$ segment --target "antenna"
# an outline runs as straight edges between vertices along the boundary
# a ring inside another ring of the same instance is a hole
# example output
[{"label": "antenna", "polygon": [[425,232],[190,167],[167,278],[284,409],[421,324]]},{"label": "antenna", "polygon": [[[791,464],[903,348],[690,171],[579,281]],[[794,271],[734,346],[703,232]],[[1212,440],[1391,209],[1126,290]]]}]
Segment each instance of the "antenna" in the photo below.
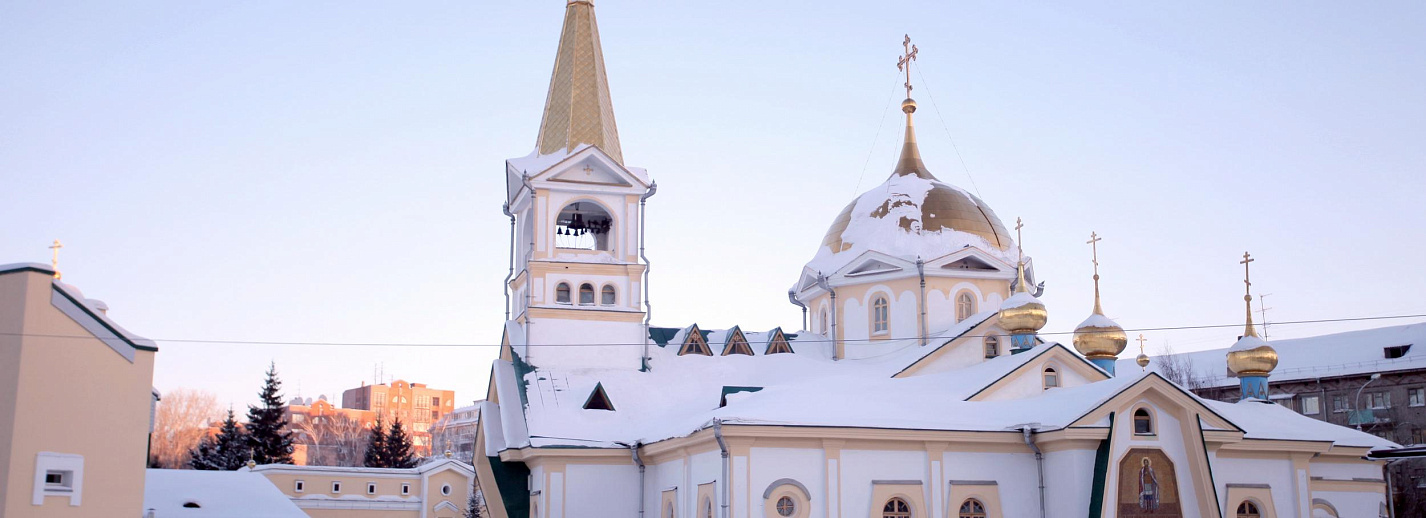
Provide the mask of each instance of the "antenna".
[{"label": "antenna", "polygon": [[1265,298],[1272,294],[1268,293],[1269,294],[1260,294],[1259,297],[1260,313],[1262,321],[1263,334],[1263,338],[1267,339],[1269,335],[1268,330],[1269,324],[1266,315],[1269,310],[1274,309],[1265,306]]}]

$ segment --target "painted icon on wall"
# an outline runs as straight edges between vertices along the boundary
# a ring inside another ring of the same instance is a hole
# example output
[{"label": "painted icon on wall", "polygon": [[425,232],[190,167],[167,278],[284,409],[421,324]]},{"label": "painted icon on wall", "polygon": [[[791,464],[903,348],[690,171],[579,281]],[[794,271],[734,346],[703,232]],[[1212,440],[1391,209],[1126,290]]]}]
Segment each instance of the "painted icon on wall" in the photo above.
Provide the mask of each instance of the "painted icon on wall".
[{"label": "painted icon on wall", "polygon": [[1147,518],[1182,517],[1173,462],[1160,449],[1136,448],[1129,451],[1120,461],[1117,505],[1119,518]]}]

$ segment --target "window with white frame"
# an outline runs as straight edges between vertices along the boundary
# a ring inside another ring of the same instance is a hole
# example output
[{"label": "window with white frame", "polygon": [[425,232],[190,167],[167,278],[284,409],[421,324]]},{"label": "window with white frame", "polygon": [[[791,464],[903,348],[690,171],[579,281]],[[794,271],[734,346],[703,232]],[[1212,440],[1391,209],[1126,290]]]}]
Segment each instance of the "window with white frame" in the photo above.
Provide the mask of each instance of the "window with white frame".
[{"label": "window with white frame", "polygon": [[963,292],[958,295],[956,305],[956,320],[959,322],[967,319],[975,313],[975,303],[972,295],[968,292]]},{"label": "window with white frame", "polygon": [[1051,367],[1046,367],[1043,372],[1043,388],[1046,390],[1053,388],[1059,387],[1059,377],[1055,368]]},{"label": "window with white frame", "polygon": [[341,493],[342,486],[341,482],[337,481],[333,481],[331,484],[331,493]]},{"label": "window with white frame", "polygon": [[997,336],[993,335],[989,335],[984,340],[985,358],[992,358],[1000,356],[999,349],[999,341]]},{"label": "window with white frame", "polygon": [[366,490],[367,494],[375,494],[377,487],[376,483],[372,482],[368,482],[366,487],[367,491]]},{"label": "window with white frame", "polygon": [[38,452],[36,459],[36,468],[32,501],[33,505],[43,505],[46,496],[68,497],[70,506],[79,506],[82,502],[84,459],[80,455],[49,452]]},{"label": "window with white frame", "polygon": [[1390,407],[1390,392],[1373,392],[1366,395],[1368,409],[1385,409]]},{"label": "window with white frame", "polygon": [[443,496],[448,496],[451,494],[452,488],[449,484],[443,484],[440,491]]},{"label": "window with white frame", "polygon": [[405,496],[410,494],[410,489],[411,487],[409,483],[402,483],[401,486],[401,495]]},{"label": "window with white frame", "polygon": [[1148,410],[1144,408],[1139,408],[1133,413],[1134,429],[1135,435],[1154,435],[1154,429],[1152,417]]},{"label": "window with white frame", "polygon": [[882,296],[878,296],[874,301],[872,305],[873,315],[873,332],[877,334],[883,334],[888,332],[889,328],[889,304],[886,298]]},{"label": "window with white frame", "polygon": [[294,483],[294,492],[300,493],[305,491],[305,482],[301,480],[296,480]]},{"label": "window with white frame", "polygon": [[1308,396],[1303,396],[1301,399],[1302,414],[1307,415],[1316,415],[1320,413],[1320,396],[1310,395]]},{"label": "window with white frame", "polygon": [[1413,407],[1426,405],[1426,388],[1410,388],[1408,391],[1409,406],[1413,406]]}]

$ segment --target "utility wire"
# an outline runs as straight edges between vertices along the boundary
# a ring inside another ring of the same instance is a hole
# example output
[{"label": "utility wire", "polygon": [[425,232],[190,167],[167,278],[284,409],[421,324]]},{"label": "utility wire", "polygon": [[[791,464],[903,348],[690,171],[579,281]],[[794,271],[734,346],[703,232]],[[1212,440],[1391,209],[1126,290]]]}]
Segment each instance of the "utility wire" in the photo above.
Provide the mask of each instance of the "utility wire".
[{"label": "utility wire", "polygon": [[[882,113],[877,130],[862,169],[852,194],[854,198],[860,194],[859,189],[869,165],[870,160],[874,154],[875,149],[878,142],[880,133],[884,125],[885,117],[888,112],[898,86],[894,80],[892,90],[888,97],[887,101]],[[895,76],[899,81],[900,74]]]},{"label": "utility wire", "polygon": [[953,138],[946,122],[935,100],[929,84],[922,72],[920,66],[916,70],[923,83],[926,87],[927,94],[940,121],[947,136],[948,140],[952,145],[955,152],[963,168],[965,174],[969,180],[978,197],[982,197],[977,185],[972,176],[964,159]]},{"label": "utility wire", "polygon": [[[501,347],[503,344],[448,343],[345,342],[305,341],[272,341],[193,339],[165,339],[145,338],[157,342],[226,345],[274,345],[307,346],[382,347]],[[1426,314],[1407,314],[1403,315],[1392,315],[1274,322],[1273,325],[1294,325],[1369,321],[1416,318],[1426,318]],[[1242,323],[1224,324],[1150,327],[1125,329],[1124,332],[1176,331],[1241,327]],[[643,342],[631,343],[534,344],[521,347],[577,347],[600,346],[642,346]],[[0,336],[16,336],[42,338],[83,339],[96,339],[90,335],[67,335],[0,332]],[[903,340],[919,340],[920,336],[870,339],[845,339],[838,341],[844,343],[894,341]],[[830,343],[837,340],[825,339],[800,338],[793,341],[801,343]],[[964,334],[933,339],[951,339],[969,337],[985,337],[1002,335],[975,335]],[[1040,332],[1038,336],[1061,336],[1075,334],[1071,332]],[[103,340],[117,340],[112,338]]]}]

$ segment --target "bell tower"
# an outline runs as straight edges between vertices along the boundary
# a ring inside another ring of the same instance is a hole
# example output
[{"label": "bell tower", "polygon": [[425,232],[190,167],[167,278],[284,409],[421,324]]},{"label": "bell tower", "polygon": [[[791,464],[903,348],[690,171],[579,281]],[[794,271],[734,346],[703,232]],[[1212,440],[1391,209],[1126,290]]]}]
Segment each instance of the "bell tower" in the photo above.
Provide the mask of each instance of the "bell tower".
[{"label": "bell tower", "polygon": [[528,364],[597,367],[641,367],[647,333],[645,291],[647,264],[642,257],[643,207],[656,188],[643,169],[625,167],[616,127],[592,1],[572,0],[567,3],[563,27],[535,151],[526,157],[507,160],[507,198],[505,210],[512,220],[512,269],[508,284],[510,320],[506,333],[512,351]]}]

